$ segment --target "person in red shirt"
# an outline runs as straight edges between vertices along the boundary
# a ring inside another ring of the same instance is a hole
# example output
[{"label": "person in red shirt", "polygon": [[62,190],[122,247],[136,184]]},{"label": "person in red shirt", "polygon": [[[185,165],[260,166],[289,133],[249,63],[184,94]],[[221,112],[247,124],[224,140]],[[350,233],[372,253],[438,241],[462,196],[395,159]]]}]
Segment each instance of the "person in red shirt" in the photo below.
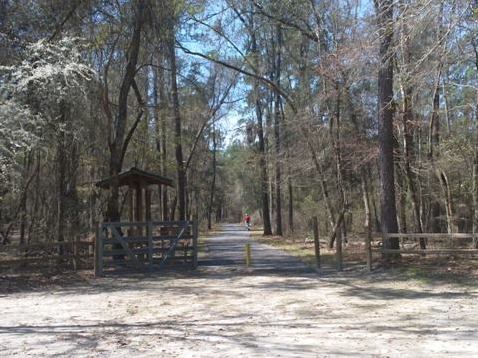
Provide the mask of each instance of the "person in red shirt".
[{"label": "person in red shirt", "polygon": [[246,226],[248,230],[250,230],[251,218],[251,217],[247,212],[244,217],[244,221]]}]

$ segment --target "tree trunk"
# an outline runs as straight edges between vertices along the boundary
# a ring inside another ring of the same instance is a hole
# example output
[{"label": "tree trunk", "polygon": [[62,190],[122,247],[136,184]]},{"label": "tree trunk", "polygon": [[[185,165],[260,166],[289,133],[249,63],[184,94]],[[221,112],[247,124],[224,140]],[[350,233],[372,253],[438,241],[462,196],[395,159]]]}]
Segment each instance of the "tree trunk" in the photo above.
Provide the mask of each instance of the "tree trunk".
[{"label": "tree trunk", "polygon": [[267,170],[266,151],[264,138],[263,123],[263,118],[260,103],[258,98],[256,98],[256,115],[258,123],[259,156],[260,156],[259,162],[260,170],[260,180],[262,208],[263,226],[263,235],[272,235],[272,231],[269,200],[270,198],[268,184],[268,175]]},{"label": "tree trunk", "polygon": [[[28,190],[26,190],[24,194],[21,198],[20,205],[20,244],[25,244],[25,234],[27,222],[27,208]],[[23,180],[26,180],[29,175],[33,153],[25,154],[24,161],[24,169],[26,174]]]},{"label": "tree trunk", "polygon": [[313,232],[314,240],[314,248],[316,265],[316,269],[320,269],[321,265],[320,256],[320,247],[319,234],[318,219],[316,215],[312,219]]},{"label": "tree trunk", "polygon": [[[391,60],[393,32],[393,0],[377,0],[376,3],[378,19],[379,31],[381,39],[380,44],[380,65],[378,77],[378,95],[379,99],[378,106],[379,166],[380,176],[380,191],[382,222],[382,229],[384,233],[394,233],[398,232],[395,192],[394,165],[393,145],[394,141],[393,128],[393,110],[392,106],[393,98],[393,61]],[[399,249],[399,243],[398,239],[387,239],[384,237],[383,247],[389,249]]]},{"label": "tree trunk", "polygon": [[362,194],[364,206],[364,227],[365,231],[367,234],[367,236],[371,236],[372,232],[372,227],[371,222],[372,218],[371,216],[370,201],[368,184],[367,179],[367,175],[365,171],[362,171],[361,180],[361,184]]},{"label": "tree trunk", "polygon": [[[443,63],[441,60],[438,65],[432,99],[433,103],[433,111],[429,122],[428,135],[428,158],[430,162],[432,170],[429,174],[429,187],[430,193],[436,192],[439,185],[442,190],[445,197],[445,208],[447,220],[447,232],[453,232],[451,200],[451,195],[449,191],[448,182],[447,178],[444,172],[436,166],[436,158],[440,155],[439,151],[440,135],[440,84],[442,75]],[[430,204],[432,217],[431,218],[432,228],[433,232],[440,232],[442,229],[439,220],[442,211],[440,201],[438,196],[432,197],[432,200]],[[438,28],[436,32],[438,44],[443,46],[444,34],[445,29],[443,25],[443,19],[444,11],[443,4],[441,4],[439,17]],[[438,46],[437,56],[441,56],[445,53],[442,48]]]},{"label": "tree trunk", "polygon": [[[429,188],[430,192],[436,191],[433,189],[437,189],[438,184],[446,197],[446,193],[447,189],[444,189],[440,170],[436,166],[436,158],[439,154],[438,151],[440,127],[440,116],[439,112],[440,108],[440,98],[439,87],[441,72],[439,68],[437,75],[436,81],[433,94],[433,109],[429,124],[428,133],[428,151],[427,156],[432,168],[429,178]],[[440,201],[437,196],[431,196],[432,198],[430,205],[431,221],[432,232],[441,232],[440,218],[441,214],[441,208]],[[448,219],[448,206],[446,206],[447,217]],[[449,226],[446,230],[450,230]]]},{"label": "tree trunk", "polygon": [[[155,130],[156,154],[159,160],[160,166],[160,171],[161,175],[165,175],[162,170],[161,155],[161,132],[162,108],[161,109],[162,103],[159,98],[159,86],[163,86],[163,83],[158,83],[163,81],[163,79],[158,72],[163,71],[157,67],[152,68],[153,73],[152,76],[153,88],[151,94],[153,104],[153,108],[152,112]],[[163,187],[162,185],[158,185],[158,197],[160,201],[159,210],[159,217],[164,217],[163,208],[161,202]]]},{"label": "tree trunk", "polygon": [[[255,79],[254,82],[254,90],[255,112],[257,120],[259,161],[260,173],[260,185],[262,209],[263,229],[263,235],[272,235],[269,200],[268,179],[266,155],[266,150],[264,136],[263,115],[260,96],[259,80]],[[257,44],[253,14],[251,15],[250,21],[251,51],[256,68],[258,68],[258,58],[259,56],[257,48]]]},{"label": "tree trunk", "polygon": [[40,171],[41,165],[41,152],[39,149],[36,154],[36,158],[35,181],[35,187],[34,198],[31,217],[28,235],[28,243],[30,243],[32,238],[32,232],[35,230],[37,219],[40,215],[40,186],[41,182],[40,181],[41,175]]},{"label": "tree trunk", "polygon": [[[167,135],[168,108],[168,104],[167,97],[165,91],[165,80],[164,71],[161,67],[158,74],[159,84],[159,91],[160,111],[159,115],[160,127],[160,145],[158,149],[160,152],[160,159],[161,173],[164,177],[168,175],[167,168],[167,141],[166,143]],[[165,221],[169,220],[168,203],[168,186],[163,186],[161,191],[161,195],[162,219]]]},{"label": "tree trunk", "polygon": [[81,211],[80,199],[78,193],[77,180],[78,182],[78,170],[80,163],[80,150],[78,142],[71,133],[68,140],[68,147],[71,149],[68,169],[67,188],[66,192],[68,201],[67,210],[68,221],[70,225],[70,240],[75,240],[78,238],[81,231],[81,216],[77,214]]},{"label": "tree trunk", "polygon": [[450,233],[456,232],[455,224],[453,218],[453,202],[450,188],[448,179],[445,172],[441,169],[437,174],[439,177],[442,190],[443,194],[445,198],[445,204],[447,223],[447,232]]},{"label": "tree trunk", "polygon": [[[186,220],[186,178],[184,166],[182,144],[182,134],[181,123],[180,106],[177,79],[177,69],[175,49],[175,29],[174,22],[171,17],[170,22],[168,42],[168,49],[171,71],[171,84],[173,108],[174,120],[174,133],[175,152],[177,171],[177,193],[179,216],[179,220]],[[171,8],[170,16],[173,14],[173,9]]]},{"label": "tree trunk", "polygon": [[110,151],[109,173],[112,178],[110,186],[110,195],[108,200],[107,219],[109,222],[120,221],[119,198],[119,183],[118,174],[121,172],[123,163],[123,154],[126,150],[127,143],[125,143],[126,128],[128,116],[128,95],[133,83],[136,72],[136,66],[140,49],[141,31],[143,23],[143,17],[145,4],[144,0],[136,0],[135,23],[128,51],[128,59],[126,68],[121,85],[118,103],[118,112],[115,124],[113,140],[109,143]]},{"label": "tree trunk", "polygon": [[293,233],[294,231],[294,216],[293,197],[293,189],[292,185],[291,172],[289,167],[288,178],[288,218],[289,232]]},{"label": "tree trunk", "polygon": [[366,172],[362,169],[361,178],[361,185],[364,207],[364,229],[366,234],[365,247],[367,255],[367,266],[371,271],[372,265],[371,245],[372,235],[371,217],[370,202],[369,193],[366,176]]},{"label": "tree trunk", "polygon": [[[403,107],[402,110],[403,114],[402,117],[404,158],[405,175],[410,195],[414,220],[415,222],[415,232],[419,233],[423,233],[422,214],[421,203],[417,187],[418,185],[418,181],[417,177],[412,170],[412,163],[415,157],[414,153],[413,132],[413,128],[414,122],[412,104],[412,90],[408,82],[402,84]],[[420,249],[426,249],[426,241],[424,238],[420,238]],[[407,64],[410,63],[410,57],[408,54],[407,59]]]},{"label": "tree trunk", "polygon": [[[66,199],[66,166],[67,164],[65,140],[65,134],[62,130],[56,135],[58,136],[57,141],[57,163],[58,167],[57,178],[57,235],[56,239],[60,242],[65,241],[65,237]],[[60,247],[60,254],[64,253],[63,252],[63,246]],[[65,118],[65,113],[62,113],[63,121]]]},{"label": "tree trunk", "polygon": [[[475,236],[478,230],[478,91],[476,96],[475,111],[475,140],[474,147],[473,170],[473,190],[472,227],[472,231]],[[475,58],[475,67],[478,72],[478,44],[474,41],[471,42],[473,47]],[[473,240],[473,244],[474,248],[478,248],[478,238],[474,236]]]},{"label": "tree trunk", "polygon": [[[282,236],[283,232],[282,227],[282,204],[281,181],[281,170],[282,164],[280,159],[281,155],[281,96],[277,91],[275,92],[274,115],[274,125],[275,147],[275,154],[276,158],[275,167],[276,210],[276,235]],[[280,87],[281,65],[282,37],[282,31],[280,23],[276,28],[277,33],[276,56],[274,63],[275,71],[275,79],[277,87]]]},{"label": "tree trunk", "polygon": [[342,271],[343,267],[342,266],[342,238],[340,233],[340,229],[343,222],[346,210],[346,209],[347,208],[343,207],[338,217],[329,240],[329,245],[331,243],[330,242],[334,242],[336,238],[336,261],[337,269],[338,271]]},{"label": "tree trunk", "polygon": [[[399,232],[402,233],[407,233],[408,229],[407,227],[406,208],[406,184],[404,175],[400,172],[398,172],[399,174],[399,195],[398,193],[399,199]],[[398,164],[396,170],[398,171],[398,169],[399,169]]]},{"label": "tree trunk", "polygon": [[431,118],[429,125],[428,146],[428,155],[429,159],[434,159],[434,149],[439,145],[440,135],[440,118],[439,114],[440,100],[440,95],[439,90],[440,84],[441,72],[440,69],[437,75],[433,98],[433,110]]},{"label": "tree trunk", "polygon": [[[472,227],[472,231],[475,236],[478,230],[478,169],[478,95],[477,97],[475,107],[475,140],[474,147],[473,170],[473,194]],[[474,236],[473,243],[474,248],[478,248],[478,238]],[[477,66],[478,70],[478,51],[476,56]]]},{"label": "tree trunk", "polygon": [[214,200],[215,187],[216,181],[216,151],[217,147],[216,134],[216,128],[214,123],[213,126],[213,131],[212,135],[213,145],[213,152],[212,167],[213,173],[211,186],[209,202],[207,215],[208,225],[208,229],[211,230],[212,226],[212,212]]},{"label": "tree trunk", "polygon": [[[337,188],[339,195],[339,206],[343,208],[347,207],[347,203],[345,193],[343,182],[342,167],[341,151],[340,142],[340,115],[341,117],[340,109],[341,99],[340,90],[338,82],[335,87],[336,92],[335,115],[331,122],[330,133],[332,140],[334,152],[336,169],[336,180]],[[346,233],[345,222],[338,228],[341,229],[339,235],[343,236],[344,241],[346,242]],[[335,236],[334,234],[329,243],[329,247],[332,248],[334,244]]]},{"label": "tree trunk", "polygon": [[323,168],[320,163],[316,152],[310,140],[310,139],[305,130],[303,132],[306,137],[308,147],[311,153],[314,165],[318,174],[320,177],[319,179],[323,198],[328,215],[329,223],[332,229],[335,225],[335,217],[334,212],[328,190]]},{"label": "tree trunk", "polygon": [[170,219],[171,220],[175,221],[175,217],[177,205],[177,195],[175,195],[171,203],[170,210],[170,215],[169,213]]},{"label": "tree trunk", "polygon": [[373,210],[373,214],[375,230],[378,232],[381,232],[382,228],[382,226],[379,217],[377,208],[375,194],[374,196],[372,192],[371,199],[371,201]]}]

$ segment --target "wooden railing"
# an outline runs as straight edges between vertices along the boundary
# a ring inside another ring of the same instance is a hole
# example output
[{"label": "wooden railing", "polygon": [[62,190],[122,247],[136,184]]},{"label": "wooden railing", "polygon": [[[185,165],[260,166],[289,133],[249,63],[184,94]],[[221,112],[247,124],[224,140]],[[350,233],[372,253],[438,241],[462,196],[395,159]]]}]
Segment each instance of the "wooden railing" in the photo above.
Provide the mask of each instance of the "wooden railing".
[{"label": "wooden railing", "polygon": [[[367,266],[370,271],[372,268],[372,252],[378,252],[384,254],[411,254],[415,255],[442,254],[467,254],[471,255],[478,254],[477,244],[478,240],[478,234],[464,233],[388,233],[386,234],[379,234],[386,240],[395,238],[401,240],[400,245],[401,249],[392,249],[383,247],[373,248],[371,243],[370,238],[366,239]],[[426,248],[422,249],[419,244],[420,239],[426,243]],[[459,240],[470,240],[468,244],[461,242],[456,242]],[[412,240],[416,240],[411,242],[404,242],[405,239]]]},{"label": "wooden railing", "polygon": [[[195,222],[187,221],[152,221],[148,222],[127,222],[105,223],[101,224],[98,231],[95,248],[95,276],[102,276],[106,267],[125,268],[131,268],[141,271],[152,271],[156,268],[161,270],[168,262],[179,261],[190,264],[193,268],[197,268],[198,246],[198,229]],[[176,255],[182,252],[181,256]]]},{"label": "wooden railing", "polygon": [[92,267],[90,260],[94,257],[94,240],[86,241],[76,239],[75,241],[50,242],[40,243],[18,244],[10,244],[0,246],[0,267],[4,269],[7,268],[14,268],[25,267],[32,263],[38,265],[64,262],[71,263],[73,270],[80,268],[80,263],[85,262],[84,268],[88,268]]}]

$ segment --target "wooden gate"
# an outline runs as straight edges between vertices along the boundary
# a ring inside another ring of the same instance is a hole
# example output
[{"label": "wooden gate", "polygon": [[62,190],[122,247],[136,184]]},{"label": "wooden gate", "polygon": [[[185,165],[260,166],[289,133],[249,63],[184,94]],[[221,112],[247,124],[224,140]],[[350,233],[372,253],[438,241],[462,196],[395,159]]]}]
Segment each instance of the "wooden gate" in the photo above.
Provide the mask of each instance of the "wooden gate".
[{"label": "wooden gate", "polygon": [[96,236],[95,253],[95,276],[102,276],[105,271],[109,272],[118,269],[150,272],[161,269],[167,265],[178,264],[184,266],[185,264],[193,268],[197,268],[198,244],[198,228],[196,223],[191,221],[150,221],[131,223],[127,222],[105,223],[101,224]]}]

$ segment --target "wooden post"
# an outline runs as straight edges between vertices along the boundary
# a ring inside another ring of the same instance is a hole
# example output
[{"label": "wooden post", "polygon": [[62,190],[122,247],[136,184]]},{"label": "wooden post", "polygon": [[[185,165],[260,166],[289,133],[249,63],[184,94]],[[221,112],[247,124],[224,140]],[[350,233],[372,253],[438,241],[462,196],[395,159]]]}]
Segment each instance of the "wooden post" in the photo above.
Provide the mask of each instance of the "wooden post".
[{"label": "wooden post", "polygon": [[371,234],[369,230],[366,235],[365,241],[366,259],[367,268],[370,273],[372,270],[372,255],[371,238]]},{"label": "wooden post", "polygon": [[128,205],[129,217],[129,221],[132,222],[134,221],[134,190],[132,186],[129,186],[128,191]]},{"label": "wooden post", "polygon": [[144,221],[143,220],[143,204],[142,185],[140,184],[138,184],[136,188],[136,213],[135,221],[140,222]]},{"label": "wooden post", "polygon": [[162,195],[162,185],[160,184],[156,186],[158,187],[159,207],[158,205],[159,212],[159,219],[162,220],[163,220],[163,207],[161,203]]},{"label": "wooden post", "polygon": [[[134,189],[131,183],[128,187],[127,197],[128,199],[128,216],[129,222],[134,222],[134,217],[135,213],[134,208]],[[134,236],[136,230],[132,227],[128,227],[126,231],[128,236]]]},{"label": "wooden post", "polygon": [[144,190],[145,192],[145,220],[147,221],[151,221],[151,190],[146,186]]},{"label": "wooden post", "polygon": [[316,268],[320,270],[321,265],[320,254],[320,250],[319,233],[318,220],[316,216],[315,215],[312,219],[313,228],[314,242],[315,254],[316,264]]},{"label": "wooden post", "polygon": [[[143,217],[143,188],[142,183],[138,183],[136,189],[136,214],[135,221],[139,223],[143,222],[144,218]],[[141,236],[143,235],[143,229],[141,225],[136,226],[136,235]]]},{"label": "wooden post", "polygon": [[251,244],[249,243],[248,242],[245,246],[245,251],[246,255],[245,259],[247,268],[248,267],[250,267],[251,263]]},{"label": "wooden post", "polygon": [[149,272],[152,272],[153,270],[153,250],[152,231],[152,223],[153,222],[149,221],[147,223],[147,228],[148,248],[148,254],[149,268]]},{"label": "wooden post", "polygon": [[95,277],[101,277],[103,274],[103,236],[102,229],[101,225],[99,225],[97,231],[95,239],[95,252],[94,265]]}]

